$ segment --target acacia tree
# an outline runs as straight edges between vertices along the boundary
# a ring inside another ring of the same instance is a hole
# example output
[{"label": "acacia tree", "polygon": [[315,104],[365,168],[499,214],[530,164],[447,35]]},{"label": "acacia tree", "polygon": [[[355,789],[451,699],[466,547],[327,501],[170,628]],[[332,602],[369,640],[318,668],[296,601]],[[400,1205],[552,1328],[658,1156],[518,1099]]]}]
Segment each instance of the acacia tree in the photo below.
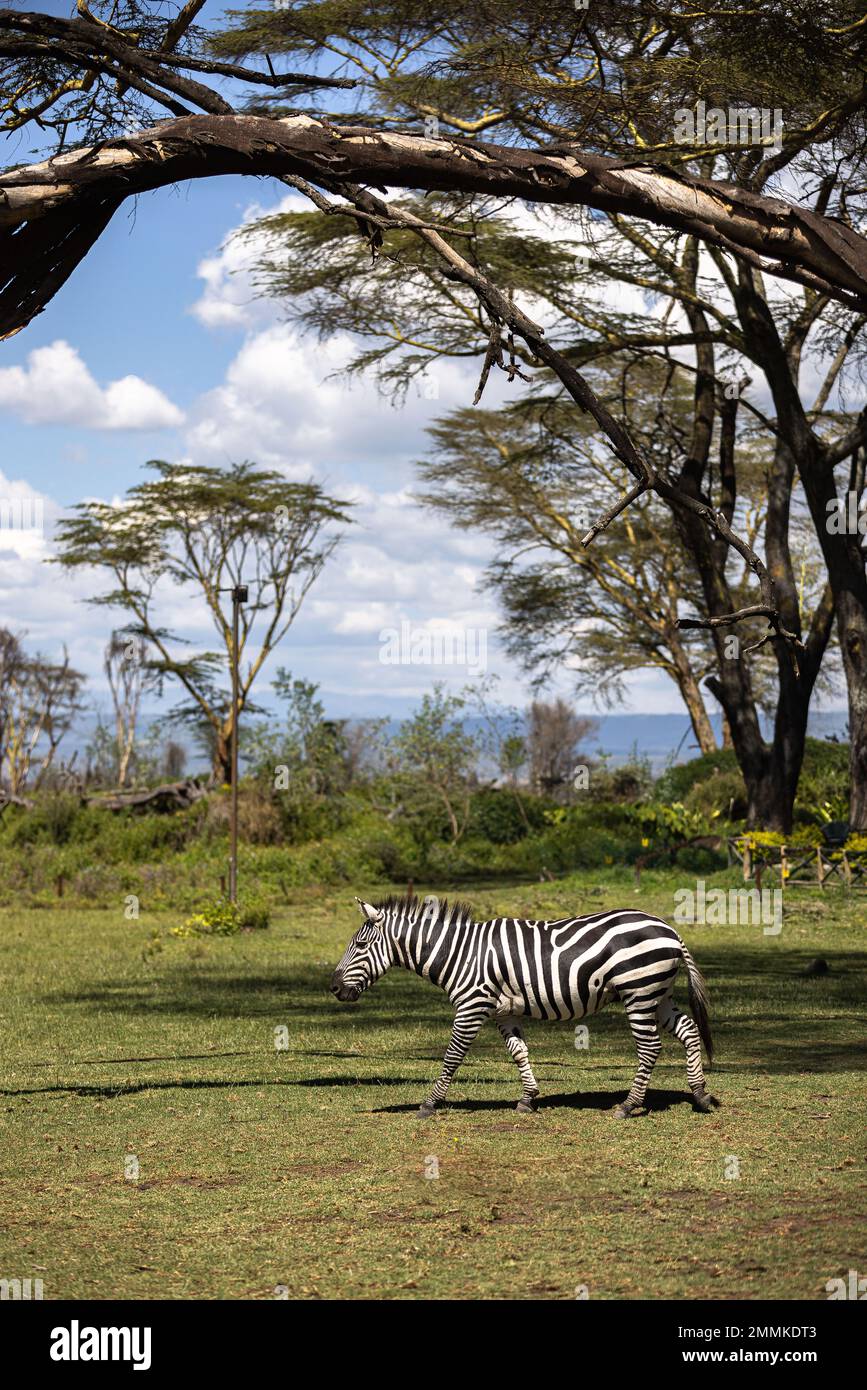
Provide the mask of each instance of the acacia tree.
[{"label": "acacia tree", "polygon": [[[108,570],[113,586],[88,601],[125,612],[124,631],[146,643],[152,654],[145,667],[154,678],[177,680],[187,697],[172,716],[192,724],[204,723],[211,732],[215,775],[228,782],[230,775],[230,753],[235,714],[228,688],[220,683],[223,672],[237,666],[239,682],[238,715],[248,703],[255,680],[272,650],[280,644],[339,538],[332,527],[348,520],[347,504],[326,494],[316,484],[287,482],[280,474],[245,463],[223,469],[155,461],[147,465],[157,476],[130,489],[120,506],[94,501],[80,503],[59,525],[57,562],[64,567]],[[161,623],[160,614],[171,599],[172,584],[195,592],[216,630],[220,649],[182,655],[186,639]],[[232,641],[231,590],[241,584],[248,586],[248,600],[241,608],[237,652]]]},{"label": "acacia tree", "polygon": [[[515,374],[503,357],[502,330],[522,339],[531,362],[551,370],[574,402],[593,416],[633,481],[624,498],[588,531],[587,542],[649,488],[674,507],[705,562],[723,542],[747,560],[759,582],[761,602],[721,612],[727,593],[707,574],[715,612],[699,619],[715,633],[745,619],[762,616],[781,662],[803,641],[762,560],[702,490],[708,437],[705,383],[697,383],[695,449],[676,482],[657,473],[575,367],[485,270],[451,218],[435,228],[422,216],[377,197],[366,184],[489,194],[567,205],[586,204],[616,216],[639,217],[685,234],[690,256],[698,241],[737,258],[739,273],[754,278],[763,269],[862,313],[867,309],[867,245],[855,229],[864,191],[848,175],[810,208],[768,196],[769,183],[784,170],[797,178],[799,157],[821,147],[838,169],[857,167],[862,145],[864,29],[857,8],[844,0],[817,8],[802,1],[742,11],[700,12],[676,0],[626,5],[597,0],[590,13],[563,4],[518,14],[495,3],[372,10],[363,1],[301,0],[284,10],[250,11],[206,56],[191,24],[204,5],[192,0],[158,40],[152,22],[159,7],[141,0],[81,2],[74,22],[6,11],[0,13],[0,58],[6,61],[9,122],[17,127],[37,119],[79,139],[76,151],[0,177],[0,248],[9,271],[0,292],[0,330],[13,333],[39,311],[84,255],[125,196],[181,178],[228,172],[272,173],[307,194],[326,215],[350,216],[375,253],[391,230],[406,227],[443,261],[444,274],[473,293],[490,334],[482,380],[496,364]],[[856,549],[847,543],[829,561],[850,693],[853,787],[867,799],[867,697],[857,695],[867,648],[867,585]],[[779,148],[710,144],[701,130],[683,143],[673,130],[674,111],[699,97],[744,106],[745,84],[767,102],[785,94],[788,121]],[[285,103],[310,85],[309,65],[322,56],[351,65],[363,76],[356,107],[366,126],[298,113]],[[86,145],[94,120],[103,134],[123,125],[130,90],[151,109],[168,110],[174,120]],[[256,84],[265,93],[242,114],[198,78],[208,75]],[[833,460],[823,457],[810,501],[813,520],[833,489]],[[271,53],[302,55],[309,75],[274,74]],[[762,754],[766,766],[782,751],[790,780],[798,753],[796,738]],[[449,133],[408,134],[406,126],[422,117],[441,122]],[[511,143],[492,145],[474,138],[494,126]],[[260,54],[268,72],[234,60]]]},{"label": "acacia tree", "polygon": [[[647,460],[614,451],[637,480],[628,501],[652,486],[667,502],[702,585],[700,616],[677,619],[680,624],[701,623],[712,631],[718,668],[705,679],[724,711],[740,761],[753,783],[749,819],[787,829],[802,759],[810,697],[818,677],[836,606],[849,700],[853,824],[867,816],[867,726],[865,722],[867,589],[859,537],[828,530],[828,509],[837,497],[834,469],[845,465],[851,487],[867,419],[825,411],[829,392],[848,359],[857,358],[864,316],[856,312],[842,318],[826,295],[810,288],[787,301],[766,291],[759,269],[735,246],[711,247],[711,270],[729,303],[715,302],[699,237],[640,231],[612,209],[606,219],[617,236],[601,245],[597,218],[579,270],[567,243],[529,236],[525,226],[506,225],[497,237],[489,205],[450,198],[415,206],[416,217],[435,215],[472,235],[473,260],[519,294],[533,294],[546,304],[551,370],[574,399],[581,396],[563,363],[582,365],[618,353],[672,357],[682,347],[695,352],[693,422],[667,492]],[[330,217],[303,216],[266,223],[286,240],[286,258],[277,249],[263,266],[263,280],[271,290],[293,296],[291,312],[321,333],[350,325],[374,340],[355,366],[374,365],[395,384],[441,353],[481,353],[491,325],[482,304],[458,293],[451,270],[425,248],[391,235],[377,276]],[[725,13],[738,62],[727,64],[719,48],[720,33],[698,27],[692,54],[703,53],[713,86],[686,93],[720,99],[748,81],[795,113],[778,153],[742,147],[696,150],[704,175],[723,169],[735,185],[762,189],[785,168],[813,190],[817,215],[837,206],[847,223],[860,216],[864,196],[858,171],[863,97],[854,69],[839,71],[820,23],[800,71],[797,58],[812,20],[803,9],[769,70],[751,27],[756,17]],[[768,569],[764,576],[751,542],[740,554],[762,579],[762,604],[736,598],[729,562],[730,537],[707,521],[732,522],[743,485],[731,446],[746,411],[775,440],[765,481],[769,501],[764,524]],[[635,11],[621,30],[619,113],[643,152],[660,128],[660,107],[644,103],[647,73],[674,62],[674,48],[644,58],[636,46],[640,27],[628,33]],[[511,82],[512,108],[503,96],[497,121],[524,130],[545,128],[539,106],[573,101],[572,87],[563,73],[553,76],[539,100],[522,68],[519,82],[503,55],[491,54],[490,80],[501,95]],[[789,537],[794,472],[798,470],[829,573],[829,587],[810,608],[803,604]],[[744,625],[743,653],[770,639],[779,687],[772,738],[764,739],[759,714],[762,691],[750,662],[730,659],[732,614]],[[729,392],[751,362],[764,369],[769,355],[785,409],[772,419]],[[794,406],[801,360],[810,333],[830,354],[827,377],[813,407]],[[666,316],[617,313],[603,288],[614,277],[670,304]],[[445,62],[452,76],[451,99],[472,102],[477,70],[451,54]],[[807,118],[849,81],[848,104],[839,128]],[[513,374],[539,362],[519,342],[505,367]],[[767,617],[771,593],[778,623],[748,636],[755,619]],[[381,79],[382,101],[395,96],[391,75]],[[678,81],[685,82],[689,64],[680,63]],[[526,98],[516,115],[518,85]],[[602,283],[598,303],[587,294]]]},{"label": "acacia tree", "polygon": [[[464,529],[489,531],[497,540],[496,555],[485,576],[503,608],[507,650],[542,682],[565,663],[577,689],[592,694],[597,701],[612,705],[622,698],[624,676],[629,671],[648,667],[661,670],[673,681],[685,705],[700,750],[706,754],[718,746],[700,681],[715,664],[707,633],[679,629],[678,619],[700,603],[699,582],[667,508],[645,497],[591,546],[581,545],[600,497],[614,502],[619,494],[620,474],[606,458],[598,434],[587,428],[576,430],[562,401],[532,397],[501,411],[456,410],[430,430],[434,449],[419,465],[425,487],[420,499]],[[659,429],[662,412],[652,387],[660,378],[645,368],[631,375],[628,408],[633,437],[640,438],[648,455],[670,446],[684,427]],[[607,397],[618,383],[612,378],[600,386]],[[649,436],[639,415],[651,416]],[[746,518],[742,528],[748,533],[755,520]]]},{"label": "acacia tree", "polygon": [[[685,148],[674,140],[672,110],[693,95],[697,50],[707,58],[704,81],[734,92],[740,106],[746,55],[769,53],[803,108],[774,167],[785,167],[803,147],[843,132],[863,105],[863,32],[853,0],[822,6],[795,5],[699,14],[681,0],[627,5],[596,0],[592,15],[564,2],[524,16],[492,0],[473,5],[394,6],[387,14],[361,0],[297,0],[284,6],[243,11],[233,29],[215,39],[194,26],[206,0],[190,0],[171,18],[160,0],[78,0],[76,19],[0,9],[0,80],[7,130],[37,125],[77,151],[3,176],[3,250],[10,274],[3,291],[4,331],[16,331],[44,306],[94,243],[124,197],[185,178],[228,173],[268,174],[342,188],[365,216],[365,231],[376,231],[376,213],[356,198],[351,181],[486,193],[598,207],[692,232],[800,283],[824,289],[845,303],[867,306],[867,245],[847,226],[761,193],[766,177],[747,187],[695,177],[683,168],[704,146],[703,135]],[[302,93],[357,86],[356,108],[370,124],[335,127],[331,118],[293,115]],[[356,79],[311,73],[309,64],[323,57],[359,73]],[[444,140],[405,132],[418,119],[433,118],[451,132]],[[289,53],[307,61],[307,70],[275,73],[270,55]],[[526,146],[483,144],[474,137],[495,127]],[[204,79],[238,84],[237,107]],[[159,129],[136,130],[139,121],[170,113]],[[266,59],[262,66],[234,60],[253,54]],[[610,81],[618,69],[627,81]]]},{"label": "acacia tree", "polygon": [[[715,306],[713,328],[685,323],[681,333],[650,317],[603,307],[588,292],[607,275],[626,275],[620,259],[595,251],[589,263],[562,230],[556,242],[489,217],[475,231],[476,254],[543,309],[558,360],[586,362],[600,400],[628,426],[628,437],[662,487],[634,490],[629,511],[623,509],[622,459],[606,459],[603,428],[574,414],[559,371],[536,377],[532,395],[504,413],[457,411],[433,430],[434,455],[422,465],[422,474],[437,485],[427,495],[460,525],[491,525],[503,555],[490,573],[516,629],[515,647],[534,657],[562,617],[567,640],[572,619],[603,619],[611,642],[600,632],[592,648],[611,674],[638,661],[659,664],[679,683],[701,742],[712,738],[700,685],[702,678],[720,705],[749,790],[749,822],[789,830],[806,734],[808,711],[834,621],[833,592],[823,576],[803,587],[802,563],[820,553],[802,500],[793,497],[794,459],[781,445],[778,425],[743,397],[737,327]],[[407,236],[394,247],[400,275],[384,256],[372,267],[353,239],[328,218],[303,213],[275,216],[264,224],[274,244],[260,271],[263,288],[283,295],[292,318],[322,334],[352,329],[366,338],[350,370],[377,369],[391,390],[405,389],[414,376],[433,373],[438,356],[479,356],[489,368],[486,323],[426,249]],[[795,641],[765,647],[767,609],[751,598],[757,547],[764,540]],[[678,296],[700,304],[695,241],[688,240],[675,264]],[[702,514],[710,512],[746,541],[739,567],[726,536],[715,542]],[[515,558],[532,540],[547,552],[545,571],[527,572]],[[673,351],[692,345],[701,354],[700,367],[678,363]],[[840,438],[851,438],[858,418],[836,413]],[[526,374],[532,360],[516,346],[512,369]],[[604,526],[589,526],[587,498],[604,514]],[[597,589],[576,582],[578,568],[598,581]],[[772,738],[763,737],[762,712],[773,718]],[[732,641],[731,614],[740,617],[740,636]],[[718,367],[716,339],[729,355]],[[536,625],[546,610],[553,622]],[[470,210],[461,225],[474,225]]]}]

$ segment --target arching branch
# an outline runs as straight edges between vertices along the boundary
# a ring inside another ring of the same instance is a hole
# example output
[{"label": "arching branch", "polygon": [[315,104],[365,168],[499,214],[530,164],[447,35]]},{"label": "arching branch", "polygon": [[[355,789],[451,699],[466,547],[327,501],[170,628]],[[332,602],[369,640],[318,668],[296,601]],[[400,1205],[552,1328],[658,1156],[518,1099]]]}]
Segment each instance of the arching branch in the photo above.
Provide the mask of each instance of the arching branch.
[{"label": "arching branch", "polygon": [[[234,114],[206,114],[164,122],[151,129],[0,175],[0,337],[19,331],[47,303],[81,258],[67,254],[69,221],[85,228],[109,202],[184,180],[226,174],[297,175],[326,187],[350,182],[396,188],[455,191],[518,197],[534,202],[579,205],[630,215],[695,235],[738,254],[765,271],[814,288],[861,312],[867,311],[867,241],[841,223],[808,210],[737,187],[694,178],[666,167],[624,163],[567,147],[538,150],[492,145],[460,138],[437,139],[335,123],[306,115],[275,119]],[[27,264],[20,233],[39,220],[52,274],[39,293]]]}]

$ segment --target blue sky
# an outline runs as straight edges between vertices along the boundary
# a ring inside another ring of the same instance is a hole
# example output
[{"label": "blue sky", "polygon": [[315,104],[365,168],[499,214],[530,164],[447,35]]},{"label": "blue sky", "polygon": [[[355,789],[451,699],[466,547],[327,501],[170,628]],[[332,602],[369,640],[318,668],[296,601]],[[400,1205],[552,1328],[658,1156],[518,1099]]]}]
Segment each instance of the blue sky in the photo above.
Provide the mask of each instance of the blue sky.
[{"label": "blue sky", "polygon": [[[161,190],[124,205],[88,257],[42,315],[0,351],[0,497],[38,494],[44,501],[47,526],[44,537],[0,535],[0,621],[27,635],[30,644],[54,656],[67,644],[73,665],[87,674],[91,698],[106,705],[101,668],[110,615],[81,602],[95,587],[83,574],[70,578],[44,563],[52,552],[51,529],[60,512],[85,497],[120,498],[151,457],[217,463],[250,458],[295,478],[312,476],[357,502],[357,524],[308,597],[299,618],[265,673],[281,665],[320,684],[327,703],[341,713],[401,712],[438,678],[460,687],[468,673],[459,667],[383,667],[380,632],[404,621],[446,632],[469,628],[487,633],[488,671],[501,677],[502,698],[522,706],[529,696],[526,678],[504,657],[496,639],[497,610],[478,582],[492,550],[487,539],[453,531],[412,501],[413,462],[425,449],[425,426],[446,410],[471,402],[479,367],[447,363],[437,370],[438,400],[412,391],[401,410],[380,398],[372,382],[348,386],[325,378],[348,359],[351,345],[337,338],[319,348],[283,324],[278,306],[254,298],[246,259],[229,237],[251,215],[302,200],[271,179],[221,178]],[[627,709],[643,712],[682,712],[676,690],[665,678],[645,671],[630,678]],[[165,594],[165,615],[194,642],[210,643],[207,619],[193,595]],[[27,153],[18,136],[9,142],[4,163],[23,160]],[[69,14],[69,3],[43,1],[41,8]],[[501,383],[491,383],[488,404],[504,394]]]}]

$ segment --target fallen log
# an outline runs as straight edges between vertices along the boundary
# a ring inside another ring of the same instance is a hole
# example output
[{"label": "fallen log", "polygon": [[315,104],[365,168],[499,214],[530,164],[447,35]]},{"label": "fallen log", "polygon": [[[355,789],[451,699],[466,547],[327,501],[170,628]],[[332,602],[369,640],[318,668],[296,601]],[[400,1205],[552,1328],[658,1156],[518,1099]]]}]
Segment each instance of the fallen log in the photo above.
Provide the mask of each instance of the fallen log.
[{"label": "fallen log", "polygon": [[120,811],[130,809],[147,809],[165,813],[187,808],[208,794],[213,785],[212,781],[203,781],[197,778],[189,778],[178,782],[163,784],[155,788],[125,791],[121,790],[84,797],[84,804],[109,811]]}]

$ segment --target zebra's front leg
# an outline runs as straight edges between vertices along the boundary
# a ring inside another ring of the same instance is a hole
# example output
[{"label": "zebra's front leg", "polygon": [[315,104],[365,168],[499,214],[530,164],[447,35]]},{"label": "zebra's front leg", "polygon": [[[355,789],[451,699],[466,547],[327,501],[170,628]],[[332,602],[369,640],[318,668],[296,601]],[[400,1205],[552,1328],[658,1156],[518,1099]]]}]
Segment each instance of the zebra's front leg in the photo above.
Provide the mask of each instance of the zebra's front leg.
[{"label": "zebra's front leg", "polygon": [[510,1056],[519,1068],[523,1089],[521,1098],[518,1102],[516,1108],[521,1114],[535,1111],[535,1101],[539,1094],[539,1089],[530,1065],[527,1045],[518,1026],[504,1019],[497,1024]]},{"label": "zebra's front leg", "polygon": [[417,1118],[427,1118],[434,1114],[436,1107],[444,1100],[450,1083],[459,1066],[464,1059],[482,1024],[489,1015],[488,1009],[481,1013],[477,1008],[472,1011],[458,1011],[455,1018],[450,1041],[444,1056],[442,1071],[429,1096],[421,1105],[417,1113]]}]

